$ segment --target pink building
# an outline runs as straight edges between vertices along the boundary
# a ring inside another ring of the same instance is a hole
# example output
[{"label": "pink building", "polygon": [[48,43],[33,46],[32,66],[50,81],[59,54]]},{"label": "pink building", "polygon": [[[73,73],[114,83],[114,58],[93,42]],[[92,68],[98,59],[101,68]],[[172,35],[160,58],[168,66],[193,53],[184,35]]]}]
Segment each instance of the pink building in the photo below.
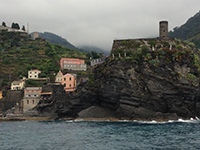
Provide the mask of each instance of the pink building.
[{"label": "pink building", "polygon": [[64,89],[67,93],[74,92],[76,88],[76,76],[71,74],[66,74],[62,77],[62,81],[61,84],[64,85]]},{"label": "pink building", "polygon": [[78,59],[74,58],[61,58],[60,60],[60,64],[61,70],[65,69],[72,70],[81,70],[86,71],[87,69],[87,65],[85,64],[85,60]]}]

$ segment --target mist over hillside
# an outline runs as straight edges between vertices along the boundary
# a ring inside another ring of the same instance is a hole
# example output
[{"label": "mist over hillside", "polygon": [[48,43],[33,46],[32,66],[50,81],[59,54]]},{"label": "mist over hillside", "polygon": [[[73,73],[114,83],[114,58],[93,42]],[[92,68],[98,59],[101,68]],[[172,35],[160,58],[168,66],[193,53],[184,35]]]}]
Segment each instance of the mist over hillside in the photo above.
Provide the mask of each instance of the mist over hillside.
[{"label": "mist over hillside", "polygon": [[[53,33],[47,32],[43,32],[45,33],[39,33],[39,37],[46,40],[47,41],[53,44],[60,44],[60,45],[65,47],[68,48],[77,50],[83,52],[88,52],[95,51],[99,53],[109,54],[109,52],[105,52],[105,51],[97,47],[91,46],[83,46],[79,47],[79,48],[75,46],[68,41],[64,38],[63,38],[60,36]],[[34,32],[30,34],[33,39],[33,34]]]}]

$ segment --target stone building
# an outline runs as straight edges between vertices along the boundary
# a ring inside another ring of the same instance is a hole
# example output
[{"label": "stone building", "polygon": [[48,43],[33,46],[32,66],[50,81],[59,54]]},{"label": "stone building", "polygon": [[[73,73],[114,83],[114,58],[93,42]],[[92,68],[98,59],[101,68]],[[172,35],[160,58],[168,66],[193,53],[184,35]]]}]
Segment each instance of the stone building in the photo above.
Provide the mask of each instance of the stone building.
[{"label": "stone building", "polygon": [[162,39],[168,39],[168,22],[166,21],[160,21],[159,24],[159,37]]},{"label": "stone building", "polygon": [[39,102],[40,98],[39,99],[40,95],[41,91],[42,91],[42,87],[28,87],[24,89],[24,93],[23,104],[23,112],[25,112],[30,109],[34,108]]},{"label": "stone building", "polygon": [[38,32],[34,32],[33,35],[33,40],[36,40],[34,39],[39,38],[39,33]]}]

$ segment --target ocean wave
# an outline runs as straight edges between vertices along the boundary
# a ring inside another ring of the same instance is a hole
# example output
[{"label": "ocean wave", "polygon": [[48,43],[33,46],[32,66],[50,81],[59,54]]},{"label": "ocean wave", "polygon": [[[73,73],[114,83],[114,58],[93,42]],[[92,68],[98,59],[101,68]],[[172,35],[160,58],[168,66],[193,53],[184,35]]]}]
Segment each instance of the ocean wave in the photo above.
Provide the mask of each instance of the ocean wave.
[{"label": "ocean wave", "polygon": [[96,118],[90,119],[79,119],[69,120],[65,121],[68,123],[77,122],[111,122],[126,123],[130,122],[131,123],[149,124],[159,124],[174,123],[200,123],[200,119],[197,117],[193,118],[191,118],[188,120],[181,119],[181,118],[177,120],[160,121],[153,120],[149,121],[139,120],[118,120],[106,119],[100,120],[102,119],[94,119]]}]

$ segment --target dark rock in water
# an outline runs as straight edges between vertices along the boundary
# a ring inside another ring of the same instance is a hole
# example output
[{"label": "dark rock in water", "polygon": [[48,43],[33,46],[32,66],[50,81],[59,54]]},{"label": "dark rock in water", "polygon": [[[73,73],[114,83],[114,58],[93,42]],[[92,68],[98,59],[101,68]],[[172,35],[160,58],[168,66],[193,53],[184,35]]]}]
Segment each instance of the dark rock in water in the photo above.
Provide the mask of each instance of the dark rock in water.
[{"label": "dark rock in water", "polygon": [[37,108],[40,113],[46,112],[57,113],[58,117],[74,117],[72,118],[81,117],[108,117],[106,116],[121,118],[151,120],[156,119],[171,120],[175,120],[179,118],[187,119],[193,117],[200,117],[200,90],[198,74],[198,68],[193,64],[193,60],[189,58],[186,58],[180,62],[175,60],[165,63],[167,61],[160,58],[160,64],[153,65],[146,61],[145,60],[140,64],[131,59],[127,60],[123,59],[109,59],[105,62],[94,69],[94,81],[90,81],[85,83],[80,84],[77,88],[77,92],[67,95],[63,90],[63,86],[57,86],[53,87],[53,99],[49,102],[40,102]]}]

